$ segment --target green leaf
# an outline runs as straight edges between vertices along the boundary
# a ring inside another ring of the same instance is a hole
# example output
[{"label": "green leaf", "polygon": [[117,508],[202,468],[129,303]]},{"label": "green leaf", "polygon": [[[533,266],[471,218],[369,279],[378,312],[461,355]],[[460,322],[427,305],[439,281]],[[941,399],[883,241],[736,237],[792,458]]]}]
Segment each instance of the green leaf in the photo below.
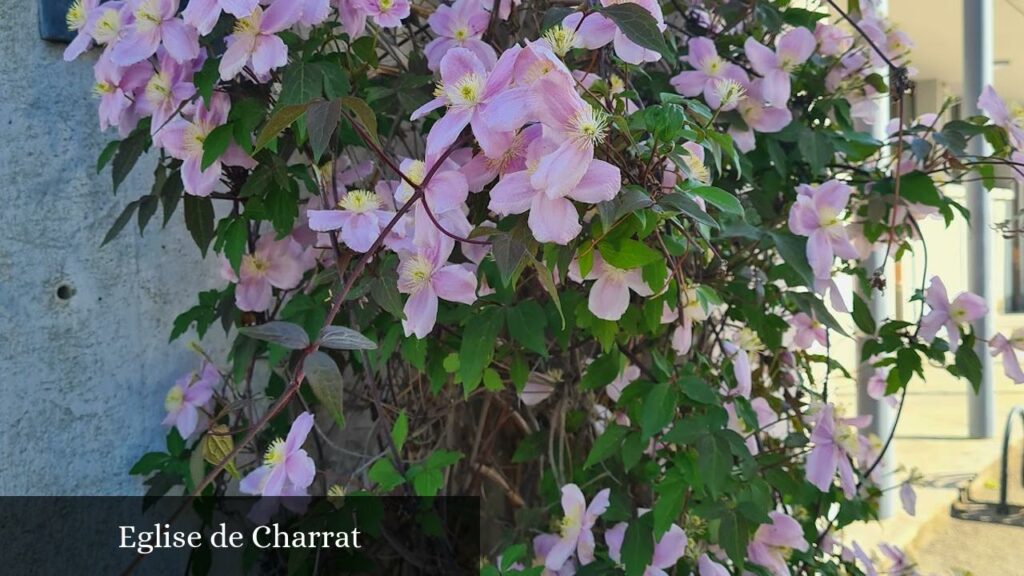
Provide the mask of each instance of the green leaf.
[{"label": "green leaf", "polygon": [[200,71],[196,72],[193,76],[193,82],[199,95],[202,97],[204,103],[208,108],[216,84],[220,77],[219,68],[220,58],[207,58],[204,63]]},{"label": "green leaf", "polygon": [[306,113],[307,124],[310,145],[314,156],[314,161],[319,162],[323,153],[328,147],[341,117],[341,103],[337,100],[329,101],[317,100],[310,105]]},{"label": "green leaf", "polygon": [[493,356],[497,337],[505,320],[503,310],[494,307],[482,311],[473,317],[464,330],[459,356],[459,372],[465,391],[467,395],[480,384],[484,369],[489,365]]},{"label": "green leaf", "polygon": [[343,380],[339,369],[333,359],[324,352],[316,351],[305,358],[303,362],[303,372],[314,394],[319,401],[327,410],[340,428],[345,426],[345,418],[343,408]]},{"label": "green leaf", "polygon": [[209,197],[199,197],[191,195],[184,195],[184,216],[186,227],[204,257],[214,236],[215,231],[214,224],[214,213],[212,201]]},{"label": "green leaf", "polygon": [[162,452],[150,452],[143,455],[132,467],[129,472],[130,475],[146,475],[162,468],[170,459],[170,455]]},{"label": "green leaf", "polygon": [[747,537],[746,522],[733,511],[728,511],[722,517],[718,527],[718,544],[726,553],[738,566],[742,566],[746,555]]},{"label": "green leaf", "polygon": [[653,386],[644,399],[641,421],[642,440],[648,440],[670,423],[675,413],[675,395],[667,381]]},{"label": "green leaf", "polygon": [[860,295],[856,294],[854,296],[852,316],[854,321],[857,326],[864,334],[871,335],[875,334],[877,327],[870,310],[868,306]]},{"label": "green leaf", "polygon": [[324,75],[322,71],[322,64],[301,59],[295,59],[283,70],[281,85],[281,92],[278,100],[280,105],[286,106],[295,105],[304,105],[323,96]]},{"label": "green leaf", "polygon": [[613,21],[626,37],[642,47],[652,50],[661,54],[669,61],[675,61],[675,55],[671,52],[655,19],[647,10],[638,4],[630,3],[624,3],[607,6],[599,9],[599,12]]},{"label": "green leaf", "polygon": [[120,142],[112,161],[112,173],[113,189],[115,193],[134,167],[141,156],[149,147],[150,143],[148,122],[139,126],[127,137]]},{"label": "green leaf", "polygon": [[230,220],[224,233],[223,246],[223,253],[236,273],[238,272],[243,255],[246,251],[249,231],[247,221],[243,218],[235,218]]},{"label": "green leaf", "polygon": [[805,128],[799,139],[798,144],[799,151],[810,166],[814,174],[818,174],[822,172],[827,164],[832,161],[834,154],[834,146],[828,135],[824,132]]},{"label": "green leaf", "polygon": [[697,444],[698,460],[698,465],[702,473],[703,480],[711,495],[715,497],[722,493],[724,486],[731,473],[732,465],[732,453],[727,440],[721,436],[713,435],[707,435],[700,439]]},{"label": "green leaf", "polygon": [[980,361],[972,346],[973,338],[971,338],[971,343],[966,340],[959,346],[955,355],[955,366],[960,376],[968,380],[976,395],[980,388],[982,376],[982,366]]},{"label": "green leaf", "polygon": [[701,404],[718,404],[718,395],[704,380],[694,376],[683,378],[680,383],[683,393],[689,398]]},{"label": "green leaf", "polygon": [[584,464],[584,469],[587,469],[607,459],[620,450],[621,445],[623,440],[630,430],[617,424],[610,424],[602,435],[597,438]]},{"label": "green leaf", "polygon": [[401,452],[402,449],[408,436],[408,418],[404,408],[400,413],[393,426],[391,437],[397,451]]},{"label": "green leaf", "polygon": [[373,142],[379,144],[377,133],[378,129],[376,116],[372,108],[363,100],[359,98],[351,96],[341,98],[342,105],[352,111],[355,115],[357,120]]},{"label": "green leaf", "polygon": [[503,285],[507,287],[513,283],[513,279],[517,277],[524,267],[530,254],[528,241],[524,236],[524,232],[518,228],[506,233],[504,232],[495,234],[492,240],[492,251]]},{"label": "green leaf", "polygon": [[605,386],[610,383],[619,375],[621,358],[620,353],[614,353],[604,354],[596,359],[587,366],[586,371],[580,382],[580,386],[585,390],[594,390]]},{"label": "green leaf", "polygon": [[203,153],[201,165],[201,169],[205,170],[224,154],[232,140],[234,127],[230,124],[225,124],[217,127],[208,134],[203,142]]},{"label": "green leaf", "polygon": [[239,328],[240,333],[254,339],[270,342],[292,350],[304,349],[310,345],[309,337],[306,330],[296,324],[282,321],[273,321],[258,325]]},{"label": "green leaf", "polygon": [[700,186],[688,190],[689,193],[704,199],[724,212],[742,217],[745,215],[744,210],[739,200],[732,194],[720,188],[709,186]]},{"label": "green leaf", "polygon": [[640,517],[629,524],[624,537],[621,550],[621,556],[625,568],[626,576],[642,576],[653,557],[654,547],[652,524],[654,518],[649,514]]},{"label": "green leaf", "polygon": [[565,329],[565,319],[559,294],[552,271],[544,264],[529,254],[531,260],[540,282],[542,286],[551,298],[559,314],[561,322],[561,329]]},{"label": "green leaf", "polygon": [[115,140],[108,143],[98,157],[97,161],[96,170],[97,173],[101,172],[106,165],[111,161],[118,149],[120,144],[120,140]]},{"label": "green leaf", "polygon": [[130,220],[139,206],[140,200],[136,200],[127,204],[120,214],[115,220],[101,242],[101,246],[105,245],[117,236]]},{"label": "green leaf", "polygon": [[623,270],[630,270],[642,267],[657,261],[662,258],[661,253],[638,241],[627,238],[614,243],[607,240],[601,242],[598,247],[601,255],[607,263],[616,268]]},{"label": "green leaf", "polygon": [[806,252],[807,238],[784,232],[771,232],[770,236],[773,240],[783,261],[795,270],[803,282],[805,286],[813,289],[814,283],[814,275],[807,259]]},{"label": "green leaf", "polygon": [[368,478],[379,486],[383,491],[388,492],[405,482],[405,478],[397,471],[391,461],[386,458],[381,458],[372,465],[368,472]]},{"label": "green leaf", "polygon": [[324,327],[321,331],[319,340],[321,347],[339,350],[377,350],[377,344],[356,331],[346,327],[332,325]]},{"label": "green leaf", "polygon": [[298,104],[281,107],[273,113],[257,137],[254,150],[256,152],[262,149],[306,112],[309,104]]},{"label": "green leaf", "polygon": [[526,300],[509,309],[507,315],[507,322],[510,336],[529,350],[546,357],[548,355],[545,336],[546,316],[540,304],[533,300]]}]

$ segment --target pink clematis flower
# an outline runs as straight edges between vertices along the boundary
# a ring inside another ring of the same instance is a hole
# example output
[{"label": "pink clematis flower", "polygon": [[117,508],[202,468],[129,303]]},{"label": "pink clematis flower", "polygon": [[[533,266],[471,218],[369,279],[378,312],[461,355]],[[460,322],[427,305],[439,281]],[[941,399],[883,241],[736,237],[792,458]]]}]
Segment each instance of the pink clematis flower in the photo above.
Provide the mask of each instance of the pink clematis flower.
[{"label": "pink clematis flower", "polygon": [[[668,576],[667,570],[674,567],[679,560],[685,555],[688,540],[685,532],[677,524],[672,524],[655,545],[651,562],[645,569],[643,576]],[[621,551],[628,525],[623,521],[605,532],[605,539],[609,552],[609,557],[617,564],[622,564]]]},{"label": "pink clematis flower", "polygon": [[310,228],[321,233],[341,229],[340,239],[355,252],[364,253],[370,249],[384,228],[394,216],[395,212],[383,209],[382,201],[375,192],[364,190],[353,190],[346,193],[338,202],[338,209],[330,210],[311,210],[307,212]]},{"label": "pink clematis flower", "polygon": [[239,19],[249,16],[259,4],[259,0],[190,0],[182,13],[184,22],[198,30],[199,34],[205,36],[211,32],[221,16],[222,12],[226,12]]},{"label": "pink clematis flower", "polygon": [[75,31],[76,35],[66,48],[62,56],[65,61],[71,61],[75,59],[92,46],[93,42],[92,30],[99,12],[99,0],[75,0],[66,14],[66,22],[69,31]]},{"label": "pink clematis flower", "polygon": [[362,0],[363,9],[369,17],[373,19],[374,23],[383,28],[394,28],[400,26],[402,21],[410,15],[411,11],[411,6],[409,0]]},{"label": "pink clematis flower", "polygon": [[285,440],[278,439],[271,444],[264,457],[263,464],[240,481],[239,488],[243,493],[271,497],[293,496],[306,495],[308,487],[312,484],[316,473],[315,463],[302,447],[314,424],[314,416],[305,411],[295,419]]},{"label": "pink clematis flower", "polygon": [[816,39],[811,31],[802,27],[790,29],[776,40],[776,49],[773,51],[752,38],[746,40],[744,48],[754,70],[764,78],[764,99],[771,105],[785,107],[790,97],[791,87],[790,74],[795,68],[808,60],[813,53],[816,46]]},{"label": "pink clematis flower", "polygon": [[137,102],[136,108],[143,116],[148,115],[152,117],[151,130],[155,145],[162,146],[163,130],[169,121],[181,108],[182,104],[192,98],[197,91],[193,83],[193,68],[191,63],[179,64],[164,51],[158,51],[157,65],[146,83],[142,96]]},{"label": "pink clematis flower", "polygon": [[152,72],[151,66],[146,63],[139,63],[126,67],[119,66],[110,61],[109,54],[105,53],[99,57],[94,67],[95,81],[92,92],[99,98],[98,114],[101,131],[111,126],[119,127],[123,133],[133,129],[138,120],[138,113],[133,105],[133,100],[137,99],[138,93],[145,85]]},{"label": "pink clematis flower", "polygon": [[836,417],[834,405],[828,404],[823,407],[817,417],[810,439],[815,445],[808,456],[806,464],[807,480],[823,492],[828,492],[838,469],[842,489],[846,498],[851,499],[856,495],[856,480],[851,458],[855,460],[859,457],[862,449],[861,437],[856,429],[868,425],[872,419],[870,415],[848,418]]},{"label": "pink clematis flower", "polygon": [[543,190],[550,197],[562,197],[569,196],[588,172],[594,160],[594,147],[605,139],[609,119],[606,113],[593,107],[582,99],[574,90],[572,76],[557,74],[548,74],[536,83],[537,96],[536,107],[541,123],[546,127],[545,136],[549,135],[560,143],[556,149],[542,158],[530,178],[533,188]]},{"label": "pink clematis flower", "polygon": [[702,95],[711,108],[735,109],[739,101],[723,102],[723,97],[726,93],[726,89],[733,85],[744,86],[749,83],[747,75],[740,67],[725,60],[718,55],[714,42],[710,38],[696,37],[688,41],[687,63],[696,70],[684,71],[672,78],[670,82],[677,92],[688,97]]},{"label": "pink clematis flower", "polygon": [[792,335],[793,343],[797,348],[806,349],[810,347],[816,342],[822,346],[828,346],[828,337],[826,328],[814,318],[805,313],[801,312],[793,316],[790,323],[792,327]]},{"label": "pink clematis flower", "polygon": [[[449,212],[458,211],[464,204],[469,194],[468,183],[456,164],[448,159],[435,172],[424,188],[424,194],[426,201],[434,215],[440,217]],[[433,170],[434,161],[427,162],[411,159],[404,159],[398,167],[408,180],[419,186],[426,180],[426,176]],[[408,202],[414,193],[414,189],[404,178],[397,186],[394,197],[397,206],[401,206]]]},{"label": "pink clematis flower", "polygon": [[259,312],[269,309],[272,295],[272,288],[291,289],[298,285],[309,263],[306,257],[306,250],[290,236],[276,241],[274,232],[262,236],[257,242],[255,252],[244,256],[237,276],[225,258],[221,271],[222,276],[229,281],[237,283],[235,295],[236,306],[241,310]]},{"label": "pink clematis flower", "polygon": [[564,514],[558,541],[554,543],[545,560],[546,569],[557,571],[561,569],[575,552],[581,565],[586,565],[594,560],[595,541],[592,530],[598,518],[607,510],[609,503],[610,489],[605,489],[599,492],[588,507],[581,489],[576,484],[569,484],[562,487],[562,497],[561,502]]},{"label": "pink clematis flower", "polygon": [[476,299],[477,280],[475,274],[465,266],[446,263],[454,247],[454,241],[437,230],[421,206],[417,206],[415,220],[415,253],[403,255],[398,268],[398,290],[410,296],[404,307],[405,318],[403,324],[406,336],[414,335],[421,339],[429,335],[436,321],[439,299],[471,305]]},{"label": "pink clematis flower", "polygon": [[596,317],[606,320],[615,321],[619,320],[628,308],[631,290],[641,296],[652,296],[653,292],[643,279],[641,269],[623,270],[612,266],[604,261],[599,252],[593,251],[593,267],[585,278],[581,276],[578,260],[573,261],[568,272],[570,278],[581,283],[586,280],[596,280],[589,293],[588,308]]},{"label": "pink clematis flower", "polygon": [[688,354],[692,345],[694,323],[706,320],[708,316],[708,312],[700,301],[695,287],[689,286],[684,289],[682,314],[666,320],[670,322],[681,318],[680,323],[673,332],[671,343],[673,350],[680,355]]},{"label": "pink clematis flower", "polygon": [[791,517],[778,511],[769,512],[770,523],[761,525],[755,533],[753,540],[748,544],[747,555],[750,561],[765,568],[774,576],[791,576],[787,560],[791,549],[802,551],[807,551],[809,546],[803,535],[803,531],[799,523]]},{"label": "pink clematis flower", "polygon": [[699,557],[697,565],[699,576],[730,576],[728,570],[721,564],[713,560],[707,554],[703,554]]},{"label": "pink clematis flower", "polygon": [[182,182],[187,193],[197,196],[207,196],[213,191],[220,179],[223,165],[252,168],[256,163],[233,142],[222,155],[203,170],[202,165],[205,140],[214,129],[227,121],[230,105],[230,98],[225,93],[215,93],[211,98],[209,108],[201,101],[197,105],[191,121],[181,117],[173,119],[163,130],[161,141],[170,155],[183,161],[181,169]]},{"label": "pink clematis flower", "polygon": [[930,343],[941,328],[945,327],[950,351],[955,353],[959,347],[961,327],[982,317],[988,312],[987,306],[983,298],[970,292],[962,292],[950,303],[943,281],[937,277],[933,277],[925,294],[925,302],[930,307],[930,311],[920,320],[920,337]]},{"label": "pink clematis flower", "polygon": [[[546,560],[551,551],[559,541],[559,536],[552,534],[540,534],[533,539],[533,543],[534,557],[533,566],[545,566]],[[575,576],[577,569],[576,563],[570,559],[564,563],[560,569],[556,570],[551,570],[545,567],[541,572],[541,576]],[[526,567],[521,567],[520,571]],[[512,569],[518,569],[513,566]]]},{"label": "pink clematis flower", "polygon": [[613,199],[621,187],[621,176],[618,168],[602,160],[593,160],[577,185],[564,196],[556,196],[556,188],[539,189],[535,187],[532,177],[540,163],[559,146],[551,139],[538,138],[532,142],[527,152],[525,170],[505,175],[491,191],[489,209],[502,216],[529,211],[528,224],[535,238],[541,242],[550,242],[565,245],[575,238],[582,230],[578,211],[570,199],[591,205]]},{"label": "pink clematis flower", "polygon": [[471,51],[465,48],[453,47],[443,57],[440,64],[441,81],[437,92],[438,96],[412,113],[411,119],[416,120],[441,107],[448,106],[445,115],[433,125],[426,139],[426,157],[438,156],[454,143],[467,125],[471,127],[483,150],[491,157],[499,157],[506,141],[499,138],[500,132],[492,129],[482,115],[489,101],[510,84],[518,48],[513,48],[505,52],[489,74],[483,62]]},{"label": "pink clematis flower", "polygon": [[837,180],[830,180],[818,186],[802,185],[798,186],[798,196],[789,213],[789,228],[793,233],[808,237],[807,248],[807,258],[816,278],[827,279],[831,276],[831,267],[835,255],[847,259],[856,259],[858,254],[848,237],[845,226],[838,217],[846,208],[853,189],[848,185]]},{"label": "pink clematis flower", "polygon": [[553,386],[535,377],[530,377],[527,381],[523,389],[518,395],[519,399],[527,406],[535,406],[541,403],[551,396],[555,390]]},{"label": "pink clematis flower", "polygon": [[297,22],[301,15],[302,3],[289,0],[276,0],[267,9],[256,6],[249,15],[236,21],[233,33],[226,38],[227,48],[219,65],[219,72],[222,80],[227,81],[232,79],[249,64],[257,76],[262,77],[267,75],[270,71],[287,64],[287,47],[276,33],[288,28]]},{"label": "pink clematis flower", "polygon": [[854,36],[842,28],[825,22],[820,21],[816,23],[814,34],[815,39],[820,47],[819,52],[825,56],[839,56],[847,52],[852,47]]},{"label": "pink clematis flower", "polygon": [[[613,42],[615,54],[625,62],[638,65],[647,62],[654,62],[661,59],[661,53],[647,49],[635,43],[624,34],[612,20],[597,12],[586,13],[574,12],[564,18],[562,24],[566,29],[575,31],[579,45],[584,48],[595,50]],[[655,20],[659,30],[663,31],[667,28],[659,2],[655,0],[601,0],[601,6],[627,3],[638,5],[648,12]]]},{"label": "pink clematis flower", "polygon": [[1024,328],[1016,328],[1009,339],[998,332],[990,339],[989,344],[992,356],[1002,355],[1002,361],[1005,375],[1011,379],[1016,384],[1020,384],[1024,383],[1024,371],[1022,371],[1019,360],[1016,354],[1016,349],[1024,350]]},{"label": "pink clematis flower", "polygon": [[481,39],[489,24],[490,15],[481,5],[479,0],[457,0],[451,5],[441,5],[428,19],[428,23],[436,38],[423,47],[430,70],[437,71],[443,58],[451,48],[460,47],[470,50],[488,68],[492,68],[496,63],[497,55],[492,47]]},{"label": "pink clematis flower", "polygon": [[196,428],[202,415],[200,410],[208,404],[213,394],[213,389],[220,381],[220,375],[214,366],[204,362],[199,371],[190,373],[180,378],[168,392],[165,399],[165,408],[168,414],[163,421],[163,425],[176,427],[182,438],[187,439],[192,435]]},{"label": "pink clematis flower", "polygon": [[179,5],[178,0],[129,0],[124,8],[130,11],[135,20],[126,28],[125,35],[111,47],[111,59],[117,64],[125,66],[144,60],[156,53],[161,44],[172,58],[181,63],[194,60],[199,54],[198,32],[176,16]]},{"label": "pink clematis flower", "polygon": [[1024,109],[1019,106],[1015,106],[1011,109],[1006,103],[996,92],[992,86],[987,85],[978,100],[978,107],[984,111],[992,120],[994,124],[1001,127],[1007,131],[1014,146],[1019,148],[1024,146]]},{"label": "pink clematis flower", "polygon": [[350,39],[355,39],[365,34],[367,13],[362,0],[334,0],[343,29]]}]

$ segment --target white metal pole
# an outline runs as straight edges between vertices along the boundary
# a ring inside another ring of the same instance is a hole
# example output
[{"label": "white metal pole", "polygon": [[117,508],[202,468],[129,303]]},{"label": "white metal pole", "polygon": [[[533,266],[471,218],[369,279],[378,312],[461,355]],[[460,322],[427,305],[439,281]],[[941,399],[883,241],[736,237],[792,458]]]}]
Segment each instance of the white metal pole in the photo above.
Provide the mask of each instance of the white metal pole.
[{"label": "white metal pole", "polygon": [[[859,414],[872,416],[872,422],[864,431],[878,436],[884,445],[893,428],[894,412],[892,408],[886,401],[873,399],[867,394],[868,382],[876,370],[868,363],[859,363],[857,371],[857,409]],[[887,128],[890,117],[890,99],[887,95],[875,97],[871,130],[874,137],[883,142],[888,139]],[[858,289],[858,293],[864,298],[868,305],[873,318],[880,323],[888,316],[887,295],[879,290],[871,290],[869,294]],[[882,488],[890,487],[894,482],[892,475],[896,467],[895,446],[891,444],[876,468],[882,480]],[[885,258],[886,247],[876,247],[862,263],[870,276],[876,270],[886,265]],[[895,509],[894,490],[884,490],[879,503],[879,518],[884,519],[890,517]],[[857,341],[857,349],[858,361],[861,356],[861,349],[866,339],[864,335],[859,335]],[[888,5],[887,0],[882,0],[878,5],[878,12],[883,16],[887,13]],[[888,83],[889,79],[889,70],[884,67],[876,70]]]},{"label": "white metal pole", "polygon": [[[979,114],[977,101],[985,86],[993,82],[993,9],[991,0],[964,0],[964,94],[963,109],[965,118]],[[988,276],[992,269],[990,201],[982,182],[975,180],[967,183],[968,208],[971,214],[969,233],[969,290],[985,299],[989,306],[989,313],[974,323],[975,334],[981,339],[988,339],[993,333],[993,294]],[[992,363],[985,342],[978,342],[975,349],[982,363],[982,379],[978,394],[969,393],[969,433],[972,438],[991,438],[994,434],[994,397]],[[970,151],[973,155],[986,155],[990,151],[983,138],[973,138]]]}]

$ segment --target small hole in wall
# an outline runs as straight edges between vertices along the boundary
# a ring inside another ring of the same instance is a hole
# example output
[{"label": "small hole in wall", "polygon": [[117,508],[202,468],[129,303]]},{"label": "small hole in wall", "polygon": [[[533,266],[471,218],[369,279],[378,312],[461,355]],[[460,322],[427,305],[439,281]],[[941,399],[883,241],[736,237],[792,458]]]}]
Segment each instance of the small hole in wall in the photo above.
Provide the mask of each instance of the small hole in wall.
[{"label": "small hole in wall", "polygon": [[59,285],[56,290],[56,295],[58,299],[66,301],[71,299],[75,295],[76,291],[74,287],[69,284],[65,283]]}]

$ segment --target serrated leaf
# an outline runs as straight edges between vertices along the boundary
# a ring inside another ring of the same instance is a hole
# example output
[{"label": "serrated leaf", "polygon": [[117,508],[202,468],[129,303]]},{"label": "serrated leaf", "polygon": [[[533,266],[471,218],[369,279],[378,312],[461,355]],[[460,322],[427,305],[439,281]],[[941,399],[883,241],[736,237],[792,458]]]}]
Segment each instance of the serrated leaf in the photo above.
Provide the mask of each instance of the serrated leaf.
[{"label": "serrated leaf", "polygon": [[207,197],[201,197],[190,195],[184,195],[184,215],[186,227],[204,257],[215,234],[214,219],[214,211],[211,199]]},{"label": "serrated leaf", "polygon": [[614,243],[606,240],[599,243],[598,248],[602,257],[609,265],[622,270],[631,270],[642,267],[657,261],[663,257],[661,253],[638,241],[627,238]]},{"label": "serrated leaf", "polygon": [[139,205],[140,200],[135,200],[126,205],[119,216],[115,220],[101,242],[101,246],[105,245],[116,237],[131,219]]},{"label": "serrated leaf", "polygon": [[311,103],[306,113],[308,136],[314,159],[318,163],[323,153],[328,147],[341,117],[341,104],[339,100],[328,101],[318,100]]},{"label": "serrated leaf", "polygon": [[504,322],[504,314],[502,308],[489,308],[474,316],[465,327],[459,354],[459,372],[466,395],[480,384],[484,370],[490,363],[493,356],[497,337]]},{"label": "serrated leaf", "polygon": [[365,101],[359,98],[351,96],[341,98],[342,105],[352,111],[358,121],[374,143],[379,143],[377,135],[378,128],[376,116],[372,109]]},{"label": "serrated leaf", "polygon": [[344,427],[345,421],[343,406],[343,382],[341,374],[334,360],[325,353],[317,351],[307,356],[303,363],[303,371],[315,396],[328,411],[339,427]]},{"label": "serrated leaf", "polygon": [[510,336],[526,348],[543,356],[547,356],[547,352],[545,334],[546,316],[540,304],[532,300],[527,300],[516,305],[509,309],[507,316],[507,322]]},{"label": "serrated leaf", "polygon": [[377,349],[377,344],[364,336],[359,332],[346,327],[332,325],[323,328],[320,334],[320,346],[327,348],[339,350],[373,350]]},{"label": "serrated leaf", "polygon": [[644,515],[629,524],[624,537],[621,549],[621,556],[625,568],[626,576],[641,576],[645,571],[647,566],[651,564],[654,551],[653,533],[652,528],[653,517],[649,515]]},{"label": "serrated leaf", "polygon": [[397,471],[392,463],[387,458],[382,458],[374,463],[368,471],[368,478],[379,486],[383,491],[388,492],[405,482],[405,478]]},{"label": "serrated leaf", "polygon": [[657,22],[647,9],[635,3],[624,3],[601,7],[599,12],[612,20],[626,37],[640,46],[659,53],[671,62],[676,57],[669,48],[659,27]]},{"label": "serrated leaf", "polygon": [[720,188],[709,186],[699,186],[688,190],[689,193],[702,198],[722,211],[742,217],[744,217],[745,213],[740,201],[732,194]]},{"label": "serrated leaf", "polygon": [[239,328],[239,332],[251,338],[276,344],[289,349],[295,350],[307,348],[310,343],[308,334],[302,327],[290,322],[278,321],[272,321],[259,325]]},{"label": "serrated leaf", "polygon": [[220,58],[207,58],[204,63],[201,69],[193,75],[193,83],[198,94],[202,97],[204,104],[208,107],[213,94],[213,90],[220,77],[219,68]]},{"label": "serrated leaf", "polygon": [[254,153],[262,149],[272,140],[304,114],[308,106],[307,104],[295,104],[297,105],[284,106],[273,113],[258,135],[254,148]]}]

